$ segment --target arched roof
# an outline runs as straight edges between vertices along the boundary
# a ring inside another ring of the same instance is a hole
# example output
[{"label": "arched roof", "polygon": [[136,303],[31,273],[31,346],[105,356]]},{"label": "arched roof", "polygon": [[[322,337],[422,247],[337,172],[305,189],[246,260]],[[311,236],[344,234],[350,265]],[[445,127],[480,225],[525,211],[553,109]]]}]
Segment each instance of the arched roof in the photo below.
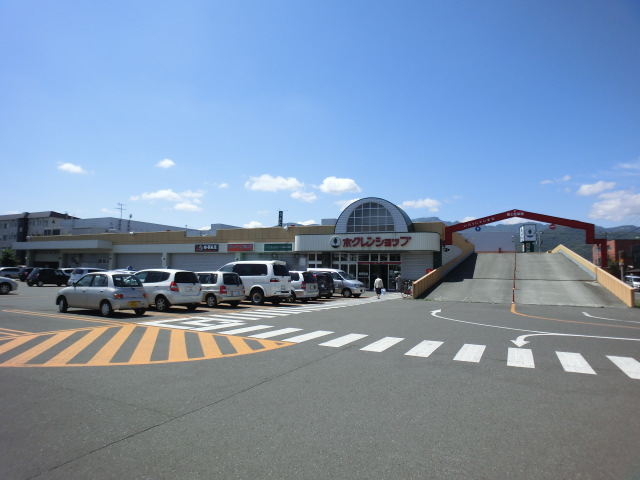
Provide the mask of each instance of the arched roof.
[{"label": "arched roof", "polygon": [[380,198],[372,197],[367,197],[356,201],[349,205],[341,214],[336,223],[335,230],[335,234],[358,233],[410,232],[414,231],[413,223],[409,217],[402,209],[388,201]]}]

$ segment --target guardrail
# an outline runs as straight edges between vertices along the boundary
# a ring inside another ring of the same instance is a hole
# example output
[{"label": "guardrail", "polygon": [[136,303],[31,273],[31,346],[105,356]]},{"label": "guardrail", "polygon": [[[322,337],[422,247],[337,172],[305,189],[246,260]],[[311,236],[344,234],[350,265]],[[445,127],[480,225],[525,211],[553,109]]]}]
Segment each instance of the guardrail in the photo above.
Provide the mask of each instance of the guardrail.
[{"label": "guardrail", "polygon": [[572,261],[593,274],[597,282],[623,302],[627,307],[635,307],[634,295],[634,291],[632,287],[601,268],[595,265],[563,245],[559,245],[552,250],[552,253],[562,253]]}]

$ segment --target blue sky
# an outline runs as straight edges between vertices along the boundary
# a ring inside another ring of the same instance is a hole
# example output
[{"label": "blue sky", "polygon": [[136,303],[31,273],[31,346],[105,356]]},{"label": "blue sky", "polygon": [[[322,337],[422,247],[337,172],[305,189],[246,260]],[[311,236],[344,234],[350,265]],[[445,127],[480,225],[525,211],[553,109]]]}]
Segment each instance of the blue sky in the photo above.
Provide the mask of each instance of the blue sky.
[{"label": "blue sky", "polygon": [[52,210],[85,218],[119,216],[122,203],[124,218],[194,228],[220,223],[242,226],[273,226],[281,209],[286,222],[318,223],[324,218],[337,218],[344,207],[359,197],[381,197],[403,207],[411,218],[434,216],[451,221],[482,217],[514,208],[609,226],[640,223],[640,3],[634,0],[375,1],[203,0],[162,1],[0,0],[0,153],[4,199],[0,214]]}]

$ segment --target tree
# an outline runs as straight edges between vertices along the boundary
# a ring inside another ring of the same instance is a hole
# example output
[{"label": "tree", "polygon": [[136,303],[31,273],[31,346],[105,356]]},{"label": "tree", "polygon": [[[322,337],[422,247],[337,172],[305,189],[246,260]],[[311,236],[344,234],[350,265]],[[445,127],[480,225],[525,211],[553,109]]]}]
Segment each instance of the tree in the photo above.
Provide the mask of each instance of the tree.
[{"label": "tree", "polygon": [[16,266],[19,262],[18,258],[13,250],[8,248],[3,248],[0,257],[0,265],[5,266]]}]

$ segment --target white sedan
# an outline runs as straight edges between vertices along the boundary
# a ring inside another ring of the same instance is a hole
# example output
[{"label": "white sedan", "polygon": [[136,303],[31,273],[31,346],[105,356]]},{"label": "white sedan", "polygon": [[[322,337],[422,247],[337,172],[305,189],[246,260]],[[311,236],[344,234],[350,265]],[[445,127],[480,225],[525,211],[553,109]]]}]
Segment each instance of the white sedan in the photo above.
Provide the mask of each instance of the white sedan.
[{"label": "white sedan", "polygon": [[13,291],[17,290],[19,284],[12,279],[8,277],[0,277],[0,293],[1,295],[5,295]]}]

